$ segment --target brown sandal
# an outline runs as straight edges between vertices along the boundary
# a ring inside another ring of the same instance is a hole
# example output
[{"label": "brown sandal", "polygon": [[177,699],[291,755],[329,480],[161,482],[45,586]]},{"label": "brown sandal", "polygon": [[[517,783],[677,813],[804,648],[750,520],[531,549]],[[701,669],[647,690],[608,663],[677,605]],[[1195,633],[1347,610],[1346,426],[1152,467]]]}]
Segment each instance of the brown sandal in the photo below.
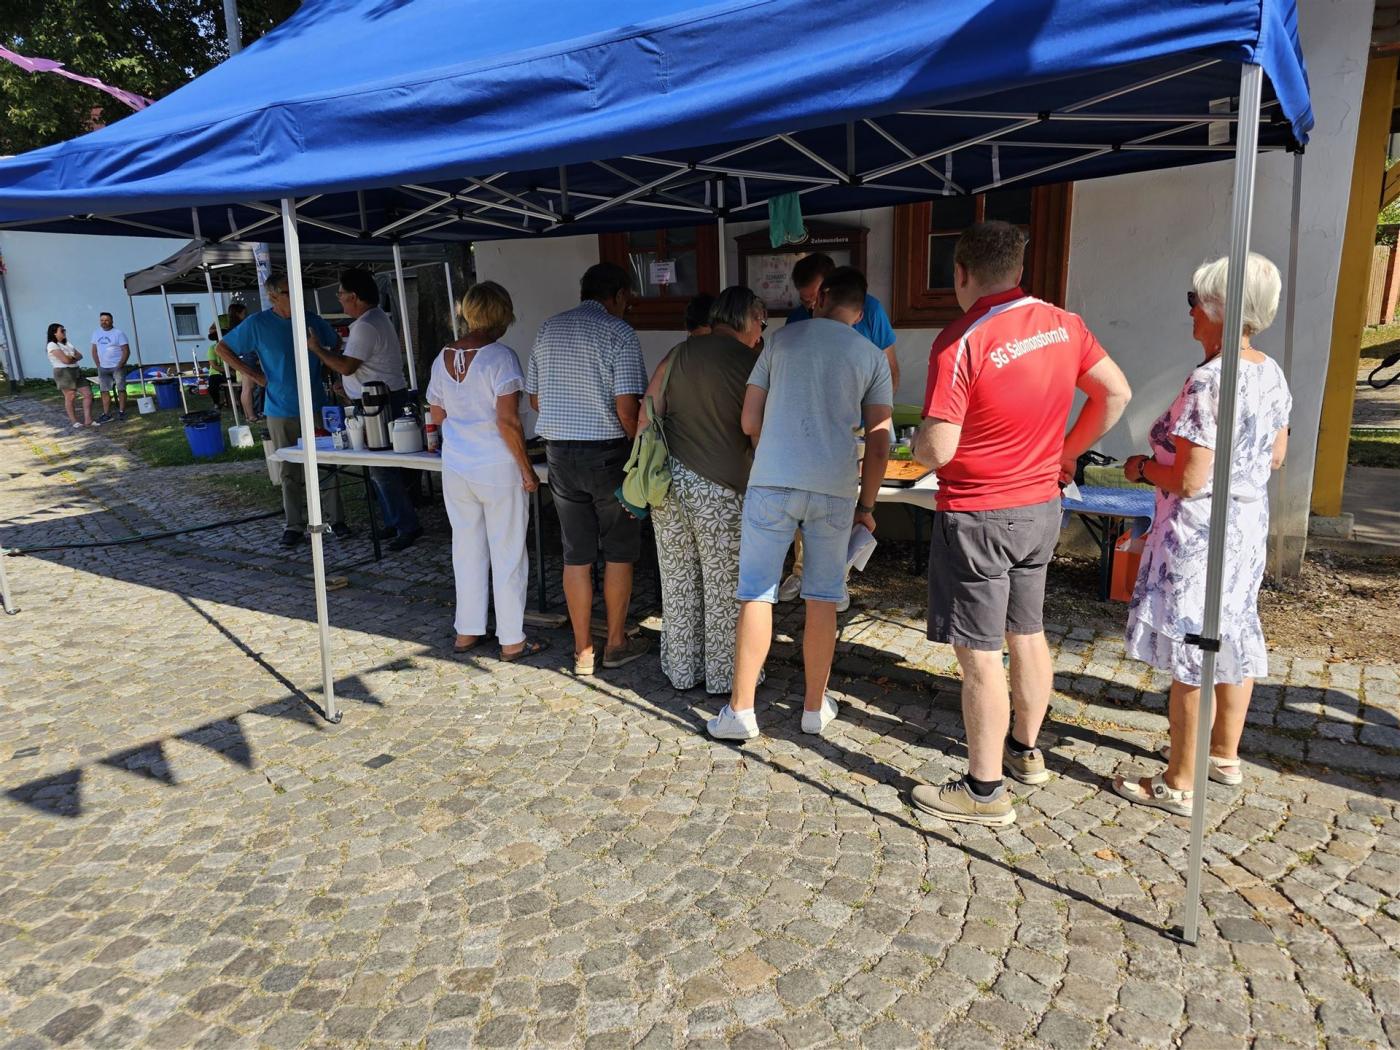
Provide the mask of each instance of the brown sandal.
[{"label": "brown sandal", "polygon": [[454,643],[452,647],[453,656],[462,655],[475,649],[481,645],[483,639],[479,636],[473,641],[465,645],[460,646],[456,644],[454,635]]},{"label": "brown sandal", "polygon": [[506,653],[503,648],[498,656],[501,661],[510,663],[519,661],[536,655],[548,649],[550,644],[546,641],[539,639],[527,639],[519,651],[512,653]]}]

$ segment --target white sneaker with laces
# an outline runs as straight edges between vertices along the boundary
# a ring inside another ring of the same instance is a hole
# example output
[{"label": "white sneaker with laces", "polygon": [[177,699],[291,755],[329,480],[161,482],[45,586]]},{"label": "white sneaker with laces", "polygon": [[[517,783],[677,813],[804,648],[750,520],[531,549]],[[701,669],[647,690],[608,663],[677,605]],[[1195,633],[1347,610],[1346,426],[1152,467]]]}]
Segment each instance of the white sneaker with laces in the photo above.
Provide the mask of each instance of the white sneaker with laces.
[{"label": "white sneaker with laces", "polygon": [[821,735],[828,724],[836,718],[839,710],[837,703],[828,696],[824,696],[821,708],[815,711],[803,711],[801,726],[803,732],[808,734]]},{"label": "white sneaker with laces", "polygon": [[800,596],[802,581],[801,575],[793,573],[783,580],[778,591],[778,598],[780,602],[790,602],[795,600]]},{"label": "white sneaker with laces", "polygon": [[715,718],[708,720],[707,729],[712,738],[724,740],[748,740],[756,738],[759,734],[755,712],[751,709],[741,712],[734,712],[727,703]]}]

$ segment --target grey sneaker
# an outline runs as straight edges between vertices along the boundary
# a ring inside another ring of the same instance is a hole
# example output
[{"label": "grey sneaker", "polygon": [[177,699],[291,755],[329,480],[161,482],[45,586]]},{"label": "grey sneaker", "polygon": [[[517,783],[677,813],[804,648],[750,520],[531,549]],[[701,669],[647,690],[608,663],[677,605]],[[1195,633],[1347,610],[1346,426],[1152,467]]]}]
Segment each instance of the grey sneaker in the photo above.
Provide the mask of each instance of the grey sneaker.
[{"label": "grey sneaker", "polygon": [[994,826],[1009,826],[1015,822],[1016,816],[1009,792],[1003,788],[991,801],[984,801],[973,797],[964,780],[960,778],[940,787],[922,785],[915,787],[911,794],[913,804],[919,809],[952,822],[963,822]]},{"label": "grey sneaker", "polygon": [[604,649],[602,664],[604,668],[620,668],[646,654],[650,650],[649,642],[639,637],[634,637],[626,640],[623,646],[613,649]]},{"label": "grey sneaker", "polygon": [[1019,782],[1030,785],[1038,785],[1047,782],[1051,775],[1046,767],[1042,752],[1038,747],[1025,752],[1014,752],[1008,744],[1004,744],[1004,767],[1007,773]]}]

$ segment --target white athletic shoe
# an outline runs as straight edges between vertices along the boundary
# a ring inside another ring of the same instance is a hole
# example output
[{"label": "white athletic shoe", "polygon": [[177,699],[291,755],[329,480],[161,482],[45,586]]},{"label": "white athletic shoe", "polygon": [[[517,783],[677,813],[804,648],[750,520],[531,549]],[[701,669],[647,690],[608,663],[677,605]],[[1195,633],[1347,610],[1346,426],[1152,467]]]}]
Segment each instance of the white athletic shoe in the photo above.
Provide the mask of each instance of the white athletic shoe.
[{"label": "white athletic shoe", "polygon": [[847,611],[851,605],[851,600],[848,588],[843,593],[843,597],[836,605],[836,610],[838,614]]},{"label": "white athletic shoe", "polygon": [[801,727],[803,732],[808,734],[821,735],[828,724],[836,718],[838,713],[838,704],[828,696],[824,696],[821,708],[816,711],[803,711]]},{"label": "white athletic shoe", "polygon": [[800,575],[793,573],[788,576],[781,584],[778,591],[778,598],[780,602],[790,602],[795,600],[800,596],[802,579]]},{"label": "white athletic shoe", "polygon": [[736,713],[726,704],[715,718],[708,720],[707,729],[712,738],[724,740],[748,740],[756,738],[759,734],[754,709]]}]

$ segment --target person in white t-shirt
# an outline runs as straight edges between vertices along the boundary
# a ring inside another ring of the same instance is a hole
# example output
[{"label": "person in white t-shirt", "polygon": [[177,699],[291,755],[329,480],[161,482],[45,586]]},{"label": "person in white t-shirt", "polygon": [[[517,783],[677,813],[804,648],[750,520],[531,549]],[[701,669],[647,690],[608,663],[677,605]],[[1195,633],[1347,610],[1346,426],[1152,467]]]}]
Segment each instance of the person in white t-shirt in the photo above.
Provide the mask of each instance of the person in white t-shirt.
[{"label": "person in white t-shirt", "polygon": [[[342,376],[346,395],[359,404],[365,383],[376,381],[385,383],[391,392],[391,415],[400,416],[408,400],[401,345],[392,321],[379,306],[380,292],[372,274],[362,269],[347,269],[341,273],[338,297],[343,309],[353,320],[340,352],[323,348],[313,335],[308,336],[310,349],[332,371]],[[381,468],[370,469],[386,528],[394,535],[389,545],[395,550],[403,550],[412,545],[423,533],[416,510],[408,497],[402,468]]]},{"label": "person in white t-shirt", "polygon": [[[53,322],[47,329],[47,355],[52,366],[55,383],[64,395],[65,409],[73,428],[93,427],[92,413],[93,399],[90,385],[81,372],[82,352],[68,341],[65,326]],[[82,395],[84,422],[78,423],[75,411],[75,399],[78,394]]]},{"label": "person in white t-shirt", "polygon": [[526,546],[528,495],[540,485],[526,450],[518,403],[525,381],[515,351],[499,341],[514,320],[513,305],[504,287],[489,281],[475,285],[461,300],[461,314],[469,329],[464,338],[446,346],[433,362],[427,396],[432,421],[442,427],[443,497],[452,526],[456,605],[454,655],[477,648],[486,632],[488,576],[494,599],[495,624],[501,659],[511,662],[542,652],[548,644],[524,635],[524,617],[529,561]]},{"label": "person in white t-shirt", "polygon": [[113,314],[104,311],[99,316],[99,327],[93,331],[91,342],[91,353],[98,372],[102,403],[102,413],[98,418],[99,423],[112,421],[111,406],[112,391],[115,386],[118,407],[117,418],[125,420],[127,401],[125,385],[125,369],[130,353],[127,336],[123,331],[114,327]]}]

